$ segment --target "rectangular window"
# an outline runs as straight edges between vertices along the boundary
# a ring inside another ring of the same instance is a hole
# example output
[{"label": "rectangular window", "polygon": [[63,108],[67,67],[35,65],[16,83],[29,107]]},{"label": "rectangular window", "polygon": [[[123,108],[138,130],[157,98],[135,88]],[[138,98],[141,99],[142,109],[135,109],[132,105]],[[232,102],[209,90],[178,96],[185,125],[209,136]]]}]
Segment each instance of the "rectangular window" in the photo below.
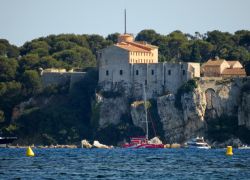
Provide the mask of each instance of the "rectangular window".
[{"label": "rectangular window", "polygon": [[186,74],[185,70],[183,70],[182,73],[184,76]]},{"label": "rectangular window", "polygon": [[136,71],[136,75],[139,75],[139,71],[137,69]]},{"label": "rectangular window", "polygon": [[120,75],[124,74],[123,73],[123,70],[120,70]]},{"label": "rectangular window", "polygon": [[109,74],[109,71],[107,69],[106,71],[106,76],[110,75]]},{"label": "rectangular window", "polygon": [[147,85],[147,80],[145,80],[145,85]]},{"label": "rectangular window", "polygon": [[168,75],[171,75],[171,70],[168,70]]},{"label": "rectangular window", "polygon": [[151,70],[151,74],[154,75],[154,70]]}]

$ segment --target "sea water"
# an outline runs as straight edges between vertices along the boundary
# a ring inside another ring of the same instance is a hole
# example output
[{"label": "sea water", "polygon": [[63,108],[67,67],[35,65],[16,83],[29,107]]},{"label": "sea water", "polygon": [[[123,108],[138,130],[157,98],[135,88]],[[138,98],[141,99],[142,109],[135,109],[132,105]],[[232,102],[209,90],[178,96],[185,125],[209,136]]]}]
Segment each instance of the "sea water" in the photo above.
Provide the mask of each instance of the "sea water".
[{"label": "sea water", "polygon": [[98,178],[107,179],[250,179],[250,150],[234,150],[234,156],[225,156],[225,149],[198,150],[190,149],[106,149],[33,149],[36,157],[25,157],[26,149],[12,149],[0,148],[0,179],[100,179]]}]

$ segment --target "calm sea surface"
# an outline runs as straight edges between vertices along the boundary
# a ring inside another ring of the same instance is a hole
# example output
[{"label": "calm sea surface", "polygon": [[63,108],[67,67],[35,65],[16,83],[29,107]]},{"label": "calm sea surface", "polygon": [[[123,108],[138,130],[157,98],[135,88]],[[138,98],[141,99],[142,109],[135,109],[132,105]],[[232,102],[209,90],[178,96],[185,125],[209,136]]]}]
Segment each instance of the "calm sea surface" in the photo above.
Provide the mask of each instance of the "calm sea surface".
[{"label": "calm sea surface", "polygon": [[25,157],[26,149],[10,149],[0,148],[0,179],[100,179],[98,178],[107,179],[250,179],[250,150],[234,150],[234,155],[231,157],[225,156],[225,149],[213,150],[170,149],[112,149],[108,150],[98,149],[32,149],[37,157]]}]

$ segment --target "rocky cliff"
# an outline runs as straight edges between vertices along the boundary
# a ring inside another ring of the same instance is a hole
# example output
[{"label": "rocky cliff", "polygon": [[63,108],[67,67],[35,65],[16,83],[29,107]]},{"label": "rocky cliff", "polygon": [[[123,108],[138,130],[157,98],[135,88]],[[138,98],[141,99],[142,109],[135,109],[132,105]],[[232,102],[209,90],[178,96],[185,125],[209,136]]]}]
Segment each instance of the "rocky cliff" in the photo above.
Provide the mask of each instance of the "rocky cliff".
[{"label": "rocky cliff", "polygon": [[123,114],[128,113],[129,113],[129,107],[128,100],[127,98],[122,96],[123,97],[107,98],[102,98],[101,102],[100,111],[99,127],[104,128],[111,124],[116,125],[120,123],[122,118],[121,118]]},{"label": "rocky cliff", "polygon": [[[170,93],[166,95],[159,96],[155,98],[156,102],[156,107],[150,107],[152,108],[156,108],[159,117],[158,121],[162,124],[162,129],[164,133],[163,138],[168,142],[172,143],[176,142],[181,143],[193,137],[200,136],[205,136],[207,131],[209,122],[220,118],[221,116],[234,117],[238,115],[238,123],[240,126],[244,126],[250,129],[250,93],[248,91],[242,95],[242,87],[250,83],[250,79],[244,78],[246,79],[237,79],[201,80],[197,81],[197,87],[191,91],[182,93],[181,95],[180,102],[181,107],[176,107],[176,95]],[[142,103],[135,106],[135,104],[130,102],[127,97],[122,97],[118,98],[104,98],[101,106],[99,126],[104,127],[109,124],[116,124],[120,123],[122,114],[129,113],[132,118],[133,125],[140,127],[145,130],[145,111]]]},{"label": "rocky cliff", "polygon": [[182,111],[175,107],[175,95],[171,94],[163,96],[157,98],[158,114],[159,112],[160,119],[163,125],[163,129],[165,133],[165,137],[167,141],[172,143],[175,142],[182,142],[196,135],[202,135],[206,124],[204,120],[206,105],[205,93],[201,91],[201,88],[197,88],[193,91],[188,93],[183,94],[181,99]]}]

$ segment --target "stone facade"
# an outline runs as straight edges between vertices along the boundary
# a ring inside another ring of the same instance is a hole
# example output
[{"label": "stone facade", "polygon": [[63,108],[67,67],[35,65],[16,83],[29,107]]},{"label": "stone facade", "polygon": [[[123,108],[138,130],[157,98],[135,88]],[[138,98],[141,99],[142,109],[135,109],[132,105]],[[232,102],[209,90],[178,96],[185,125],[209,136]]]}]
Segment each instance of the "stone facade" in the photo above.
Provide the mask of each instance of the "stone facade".
[{"label": "stone facade", "polygon": [[[151,61],[144,61],[147,63],[144,63],[143,59],[147,59],[148,54],[143,50],[144,46],[140,45],[143,52],[136,52],[141,50],[137,48],[137,44],[135,48],[132,43],[125,47],[119,45],[115,45],[111,46],[99,51],[98,61],[99,75],[99,84],[104,91],[113,91],[117,89],[123,89],[127,95],[131,95],[136,98],[140,98],[143,94],[143,87],[146,86],[147,95],[149,98],[156,97],[161,94],[168,92],[176,92],[178,88],[185,82],[195,77],[200,77],[200,67],[199,63],[182,63],[184,62],[176,63],[158,63],[158,50],[154,45],[150,50],[151,45],[145,44],[145,50],[147,47],[149,52],[156,52],[153,54],[157,55],[157,60],[154,60],[152,64]],[[140,57],[142,60],[142,62],[137,63],[133,63],[133,57],[131,61],[131,53],[140,53]],[[132,50],[137,50],[135,52]],[[153,63],[156,61],[157,63]]]},{"label": "stone facade", "polygon": [[43,86],[58,85],[63,85],[67,83],[69,83],[71,88],[73,84],[83,79],[84,79],[86,72],[79,72],[67,71],[69,72],[60,69],[60,71],[58,71],[52,70],[54,71],[46,70],[42,70],[40,74],[42,79]]}]

